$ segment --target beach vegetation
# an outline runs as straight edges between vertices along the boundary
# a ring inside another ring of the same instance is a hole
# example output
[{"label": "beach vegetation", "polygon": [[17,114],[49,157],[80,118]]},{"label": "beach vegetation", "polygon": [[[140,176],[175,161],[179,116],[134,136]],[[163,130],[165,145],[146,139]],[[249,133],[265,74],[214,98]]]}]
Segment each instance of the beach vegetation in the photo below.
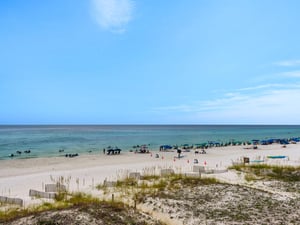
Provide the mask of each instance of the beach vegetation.
[{"label": "beach vegetation", "polygon": [[[46,225],[59,224],[63,224],[67,222],[67,224],[90,224],[92,221],[99,220],[101,224],[118,224],[122,225],[129,224],[148,224],[146,221],[152,220],[149,224],[158,225],[162,225],[163,223],[153,219],[149,216],[142,214],[125,204],[120,202],[95,201],[95,199],[82,193],[75,193],[74,195],[70,200],[71,204],[66,207],[55,207],[57,204],[46,204],[42,207],[30,207],[26,209],[15,209],[7,210],[5,213],[0,211],[0,224],[6,224],[24,217],[33,216],[25,220],[29,224]],[[45,206],[51,207],[46,210]],[[27,221],[34,221],[34,224]],[[22,224],[20,222],[16,224]],[[80,216],[82,214],[85,216]]]},{"label": "beach vegetation", "polygon": [[244,177],[244,178],[247,182],[256,181],[258,179],[256,175],[255,177],[255,175],[250,173],[246,173]]},{"label": "beach vegetation", "polygon": [[167,186],[169,184],[168,180],[164,179],[159,179],[150,186],[148,187],[151,188],[159,190],[164,190]]},{"label": "beach vegetation", "polygon": [[29,214],[29,211],[27,209],[23,209],[12,207],[9,208],[4,210],[0,210],[0,222],[4,222],[17,218],[24,216]]},{"label": "beach vegetation", "polygon": [[155,175],[145,175],[141,177],[141,180],[148,180],[146,181],[150,180],[148,181],[155,180],[159,179],[160,176],[156,175]]},{"label": "beach vegetation", "polygon": [[56,222],[52,221],[53,220],[42,219],[38,221],[38,225],[56,225]]},{"label": "beach vegetation", "polygon": [[[126,188],[134,187],[137,189],[155,189],[160,190],[167,189],[171,189],[175,188],[179,186],[190,186],[207,185],[214,184],[218,183],[217,179],[213,178],[212,178],[190,177],[183,174],[171,174],[173,175],[165,176],[154,176],[144,177],[141,178],[140,183],[137,179],[131,178],[126,178],[122,180],[117,180],[115,188],[121,188],[119,187]],[[97,188],[101,189],[105,187],[102,185],[98,185]]]},{"label": "beach vegetation", "polygon": [[0,210],[0,222],[4,222],[23,217],[31,215],[35,215],[42,212],[46,211],[59,210],[68,207],[68,204],[62,203],[53,202],[53,203],[48,202],[44,202],[44,203],[39,205],[27,207],[28,208],[14,207],[10,207],[4,210]]},{"label": "beach vegetation", "polygon": [[118,180],[115,186],[110,188],[105,187],[102,185],[97,186],[99,190],[105,189],[106,195],[113,194],[117,194],[119,198],[123,201],[130,202],[133,204],[139,203],[144,201],[147,196],[168,198],[168,192],[172,192],[177,191],[183,188],[190,187],[198,187],[196,186],[215,184],[220,183],[214,178],[209,178],[193,177],[187,176],[183,174],[171,174],[166,176],[156,176],[158,175],[143,176],[140,180],[131,178],[126,178],[122,180]]},{"label": "beach vegetation", "polygon": [[55,196],[55,200],[58,201],[62,201],[66,199],[67,197],[67,192],[58,192]]},{"label": "beach vegetation", "polygon": [[[59,203],[60,204],[54,203],[52,203],[46,202],[42,204],[37,206],[33,206],[26,208],[20,208],[10,207],[9,209],[3,210],[5,211],[0,210],[0,222],[5,222],[13,220],[19,218],[32,215],[36,215],[42,212],[49,211],[51,211],[65,209],[72,206],[71,204]],[[42,222],[38,224],[48,224],[47,221],[39,221]]]},{"label": "beach vegetation", "polygon": [[201,185],[209,185],[219,183],[216,178],[208,178],[194,177],[186,176],[182,174],[180,174],[172,176],[170,181],[172,186],[178,184],[182,185],[183,186],[188,186],[193,187]]},{"label": "beach vegetation", "polygon": [[[68,193],[62,198],[55,199],[55,202],[45,202],[39,205],[31,206],[25,208],[19,207],[8,207],[4,210],[0,210],[0,222],[6,222],[14,220],[18,218],[39,214],[43,212],[54,211],[65,209],[69,209],[73,207],[98,204],[113,204],[115,208],[120,208],[121,206],[125,207],[124,203],[118,202],[116,201],[112,203],[112,202],[101,201],[97,198],[85,193],[78,192],[76,193]],[[47,220],[42,220],[37,224],[52,224]]]},{"label": "beach vegetation", "polygon": [[300,167],[275,165],[261,164],[245,165],[247,164],[241,164],[237,165],[233,165],[228,169],[233,169],[242,172],[246,173],[245,178],[247,180],[266,179],[273,180],[277,180],[285,182],[299,182],[300,180]]},{"label": "beach vegetation", "polygon": [[100,201],[99,199],[92,196],[92,195],[80,192],[78,192],[73,194],[72,194],[70,198],[67,201],[66,199],[66,203],[73,205],[92,204],[95,203],[99,203]]},{"label": "beach vegetation", "polygon": [[132,186],[136,186],[138,184],[136,179],[128,177],[126,177],[126,178],[122,180],[118,180],[116,183],[116,187],[125,187],[123,186],[127,187]]},{"label": "beach vegetation", "polygon": [[[77,193],[64,193],[63,198],[58,197],[60,198],[55,199],[55,201],[51,202],[45,202],[41,204],[27,207],[26,208],[18,207],[9,207],[3,209],[5,210],[0,210],[0,223],[23,217],[31,215],[35,215],[41,213],[41,212],[59,210],[66,209],[71,207],[92,204],[99,204],[104,202],[88,194],[87,194],[79,192]],[[46,223],[39,223],[42,224],[48,224]],[[118,203],[113,203],[116,204],[120,204]]]}]

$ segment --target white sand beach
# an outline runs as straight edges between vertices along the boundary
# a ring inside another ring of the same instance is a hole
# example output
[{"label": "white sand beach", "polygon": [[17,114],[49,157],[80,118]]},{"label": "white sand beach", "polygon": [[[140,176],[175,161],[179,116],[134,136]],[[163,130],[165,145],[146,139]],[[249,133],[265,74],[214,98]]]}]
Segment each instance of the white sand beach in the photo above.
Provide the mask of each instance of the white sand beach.
[{"label": "white sand beach", "polygon": [[[252,160],[261,159],[265,159],[267,163],[272,163],[286,165],[300,165],[300,143],[296,144],[290,144],[283,148],[280,144],[264,145],[259,145],[257,149],[245,149],[246,146],[239,146],[217,147],[207,149],[207,154],[195,154],[193,150],[181,153],[183,157],[179,159],[175,158],[178,154],[175,152],[160,152],[156,150],[152,150],[150,154],[141,154],[130,152],[123,152],[119,155],[105,155],[102,153],[90,155],[84,155],[73,158],[60,157],[46,158],[18,159],[7,160],[0,162],[0,196],[23,198],[25,206],[41,201],[29,197],[29,189],[43,191],[45,184],[52,183],[61,177],[69,180],[68,187],[70,191],[81,191],[98,195],[95,185],[103,183],[104,179],[111,180],[115,180],[129,171],[134,172],[142,172],[147,168],[172,168],[176,171],[187,172],[191,171],[194,164],[194,159],[198,159],[200,165],[206,166],[208,168],[219,169],[226,168],[232,164],[232,161],[236,161],[242,157],[248,157]],[[228,173],[217,175],[224,180],[234,181],[237,178],[229,172]],[[270,155],[281,155],[288,156],[284,159],[266,159]],[[159,158],[154,157],[159,153]]]}]

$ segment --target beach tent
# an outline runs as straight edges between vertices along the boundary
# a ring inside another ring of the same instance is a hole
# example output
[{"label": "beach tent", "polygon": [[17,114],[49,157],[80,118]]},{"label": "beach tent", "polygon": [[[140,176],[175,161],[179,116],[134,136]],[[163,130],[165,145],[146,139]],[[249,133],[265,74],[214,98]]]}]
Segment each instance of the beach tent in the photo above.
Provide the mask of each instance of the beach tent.
[{"label": "beach tent", "polygon": [[198,148],[203,148],[209,145],[207,144],[209,143],[202,143],[198,144],[196,144],[194,145]]},{"label": "beach tent", "polygon": [[168,145],[161,145],[160,148],[161,149],[165,150],[168,149],[172,149],[172,146]]},{"label": "beach tent", "polygon": [[300,138],[298,137],[299,138],[294,137],[289,139],[291,140],[290,141],[300,142]]},{"label": "beach tent", "polygon": [[188,149],[194,147],[189,145],[190,144],[183,144],[180,146],[184,149]]},{"label": "beach tent", "polygon": [[173,148],[172,146],[168,145],[161,145],[159,148],[160,151],[166,151]]},{"label": "beach tent", "polygon": [[262,145],[268,145],[270,143],[266,140],[261,140],[260,143]]},{"label": "beach tent", "polygon": [[289,143],[287,139],[280,139],[280,144],[285,144],[283,145],[288,144],[289,144]]}]

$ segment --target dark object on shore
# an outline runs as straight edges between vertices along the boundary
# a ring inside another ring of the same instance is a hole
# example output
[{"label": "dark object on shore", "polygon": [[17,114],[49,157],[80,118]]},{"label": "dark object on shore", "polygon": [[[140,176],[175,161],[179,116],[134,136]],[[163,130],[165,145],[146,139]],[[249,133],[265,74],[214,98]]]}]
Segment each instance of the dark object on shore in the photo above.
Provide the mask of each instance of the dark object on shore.
[{"label": "dark object on shore", "polygon": [[180,157],[182,150],[181,149],[177,149],[178,158],[180,158]]},{"label": "dark object on shore", "polygon": [[14,157],[14,154],[10,154],[9,157]]},{"label": "dark object on shore", "polygon": [[146,145],[141,145],[139,150],[138,151],[136,148],[135,153],[150,153],[148,149],[148,146]]},{"label": "dark object on shore", "polygon": [[194,159],[194,164],[198,164],[198,162],[199,164],[198,159]]},{"label": "dark object on shore", "polygon": [[206,154],[206,152],[204,148],[202,149],[200,150],[202,151],[195,151],[195,154]]},{"label": "dark object on shore", "polygon": [[28,153],[27,154],[32,152],[30,151],[32,150],[25,150],[24,153]]},{"label": "dark object on shore", "polygon": [[[172,149],[173,147],[170,145],[161,145],[159,149],[159,151],[167,151]],[[176,150],[178,148],[177,146]]]},{"label": "dark object on shore", "polygon": [[77,153],[73,154],[66,154],[65,157],[73,158],[74,157],[79,156],[79,154]]},{"label": "dark object on shore", "polygon": [[250,161],[250,158],[249,157],[245,157],[243,158],[243,162],[244,164],[248,163],[249,165]]},{"label": "dark object on shore", "polygon": [[111,148],[107,149],[107,155],[113,155],[120,154],[120,153],[122,150],[116,147],[117,148]]}]

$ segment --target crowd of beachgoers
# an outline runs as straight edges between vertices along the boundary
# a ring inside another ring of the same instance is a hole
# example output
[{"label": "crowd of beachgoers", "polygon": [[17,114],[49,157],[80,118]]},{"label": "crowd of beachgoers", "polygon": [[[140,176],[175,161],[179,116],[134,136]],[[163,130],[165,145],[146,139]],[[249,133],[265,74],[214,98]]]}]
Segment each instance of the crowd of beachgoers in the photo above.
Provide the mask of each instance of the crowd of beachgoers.
[{"label": "crowd of beachgoers", "polygon": [[[249,141],[239,141],[232,139],[233,140],[223,142],[219,141],[209,141],[201,143],[195,144],[187,144],[187,143],[179,145],[175,144],[175,145],[168,144],[160,145],[159,147],[159,151],[182,151],[195,150],[197,154],[199,149],[206,149],[214,147],[240,146],[247,146],[251,145],[255,150],[257,147],[257,145],[263,145],[280,144],[284,145],[291,144],[295,144],[300,141],[300,137],[292,137],[290,138],[272,138],[260,140],[256,139]],[[135,145],[130,148],[128,152],[143,153],[150,153],[150,149],[152,146],[145,144]],[[109,146],[102,149],[103,154],[112,155],[116,155],[121,153],[122,149],[116,146],[115,147]],[[25,153],[30,159],[32,151],[33,150],[29,149],[24,151],[18,150],[14,153],[10,153],[8,157],[12,158],[20,156]],[[63,156],[71,158],[79,156],[79,153],[67,153],[62,155]],[[60,148],[57,153],[64,153],[66,149]],[[93,151],[89,149],[88,153],[92,153]],[[95,152],[99,152],[99,150],[95,149]],[[157,149],[151,149],[151,151],[155,151]],[[206,153],[205,151],[201,151],[201,153]]]},{"label": "crowd of beachgoers", "polygon": [[[176,173],[181,173],[188,174],[192,176],[199,174],[199,171],[207,176],[212,176],[223,182],[233,184],[240,184],[241,176],[227,169],[235,163],[241,163],[258,164],[263,163],[290,166],[300,166],[300,151],[299,138],[283,139],[253,140],[246,142],[240,142],[236,141],[224,142],[209,142],[200,144],[162,145],[153,150],[151,145],[140,145],[132,146],[132,151],[123,151],[119,148],[115,147],[108,147],[97,152],[97,154],[83,154],[78,157],[66,155],[67,153],[60,149],[59,150],[61,154],[65,154],[67,157],[61,157],[33,158],[10,160],[3,160],[0,165],[0,182],[1,200],[9,202],[13,201],[24,206],[45,202],[44,197],[54,196],[45,191],[45,187],[50,184],[54,184],[62,178],[68,181],[67,189],[72,192],[80,191],[94,195],[100,195],[95,188],[96,185],[101,184],[106,180],[114,180],[123,175],[130,172],[138,172],[142,173],[149,170],[149,168],[164,169],[171,169]],[[98,157],[105,154],[107,157]],[[149,153],[147,154],[135,154],[137,153]],[[117,157],[108,157],[113,155]]]}]

